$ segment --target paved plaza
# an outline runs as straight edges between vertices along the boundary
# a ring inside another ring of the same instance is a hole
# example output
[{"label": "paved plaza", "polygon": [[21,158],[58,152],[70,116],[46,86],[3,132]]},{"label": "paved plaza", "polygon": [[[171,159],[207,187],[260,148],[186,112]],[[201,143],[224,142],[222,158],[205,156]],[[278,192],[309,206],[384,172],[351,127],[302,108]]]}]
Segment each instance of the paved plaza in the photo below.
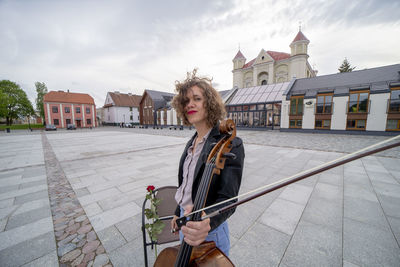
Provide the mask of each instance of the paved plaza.
[{"label": "paved plaza", "polygon": [[[141,226],[141,209],[148,184],[157,187],[177,184],[177,171],[179,158],[189,137],[193,134],[195,130],[143,129],[124,129],[116,127],[103,127],[91,130],[43,132],[13,131],[9,133],[0,133],[1,152],[0,157],[0,266],[144,266]],[[400,266],[400,149],[396,148],[340,166],[278,190],[241,206],[229,220],[231,243],[230,258],[236,266]],[[390,137],[378,136],[288,133],[276,131],[253,131],[239,130],[238,135],[244,140],[246,157],[241,194],[319,165]],[[154,261],[154,252],[148,249],[150,267]]]}]

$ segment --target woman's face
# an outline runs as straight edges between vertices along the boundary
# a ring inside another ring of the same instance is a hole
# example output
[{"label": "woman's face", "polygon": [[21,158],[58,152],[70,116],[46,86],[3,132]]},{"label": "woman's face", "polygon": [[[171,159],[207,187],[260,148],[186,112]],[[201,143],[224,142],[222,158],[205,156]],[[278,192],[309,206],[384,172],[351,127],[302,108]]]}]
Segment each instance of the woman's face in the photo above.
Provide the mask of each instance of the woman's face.
[{"label": "woman's face", "polygon": [[188,120],[191,124],[195,126],[199,126],[202,124],[206,124],[207,117],[207,113],[205,107],[205,98],[203,94],[203,90],[197,86],[192,86],[188,91],[186,95],[188,102],[186,105],[185,110],[186,116]]}]

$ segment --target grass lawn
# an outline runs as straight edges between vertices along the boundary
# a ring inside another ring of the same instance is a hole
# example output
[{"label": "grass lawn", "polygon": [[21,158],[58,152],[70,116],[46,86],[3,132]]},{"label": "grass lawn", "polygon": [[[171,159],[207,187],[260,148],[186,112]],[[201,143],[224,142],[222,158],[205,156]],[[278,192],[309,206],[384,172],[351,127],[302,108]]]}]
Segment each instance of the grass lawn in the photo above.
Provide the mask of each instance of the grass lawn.
[{"label": "grass lawn", "polygon": [[[4,129],[5,130],[6,128],[10,128],[11,130],[15,129],[13,130],[20,129],[29,129],[29,125],[27,124],[17,124],[9,126],[5,125],[0,125],[0,129]],[[43,128],[45,127],[41,124],[30,124],[30,127],[33,128]]]}]

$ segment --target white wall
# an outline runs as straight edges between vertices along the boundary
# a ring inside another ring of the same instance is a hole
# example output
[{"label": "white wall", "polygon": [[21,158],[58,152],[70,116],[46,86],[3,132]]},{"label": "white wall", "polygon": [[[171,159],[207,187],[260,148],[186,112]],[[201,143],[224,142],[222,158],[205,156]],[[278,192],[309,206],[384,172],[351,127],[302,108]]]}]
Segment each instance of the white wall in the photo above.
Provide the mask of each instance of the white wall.
[{"label": "white wall", "polygon": [[[303,107],[304,111],[302,123],[302,129],[314,129],[315,121],[315,111],[314,113],[316,99],[304,99],[304,105]],[[311,104],[310,105],[306,105],[307,102],[311,102]]]},{"label": "white wall", "polygon": [[387,102],[390,97],[390,93],[386,93],[384,94],[370,94],[370,111],[368,115],[367,120],[366,130],[369,131],[385,131],[386,129],[387,115]]},{"label": "white wall", "polygon": [[289,128],[289,113],[290,99],[289,101],[285,100],[286,98],[286,96],[282,96],[281,116],[281,128]]},{"label": "white wall", "polygon": [[333,113],[331,119],[331,130],[346,130],[346,120],[347,116],[346,112],[347,106],[347,102],[349,98],[348,96],[343,96],[341,97],[333,97],[333,104],[334,102]]}]

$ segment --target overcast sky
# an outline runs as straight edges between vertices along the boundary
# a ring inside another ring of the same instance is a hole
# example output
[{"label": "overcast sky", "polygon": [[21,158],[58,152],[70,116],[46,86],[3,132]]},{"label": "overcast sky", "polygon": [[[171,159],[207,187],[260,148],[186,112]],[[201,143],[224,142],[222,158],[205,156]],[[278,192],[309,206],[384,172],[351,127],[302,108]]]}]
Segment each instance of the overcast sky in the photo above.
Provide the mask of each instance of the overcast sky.
[{"label": "overcast sky", "polygon": [[331,1],[315,0],[300,1],[288,0],[273,1],[269,0],[239,0],[231,1],[207,0],[111,1],[107,0],[85,1],[36,1],[0,0],[0,80],[6,79],[18,83],[27,93],[33,104],[36,97],[34,82],[45,82],[49,90],[67,90],[90,94],[95,100],[97,106],[103,106],[107,91],[117,91],[142,95],[144,89],[174,92],[174,81],[184,79],[186,72],[198,67],[199,73],[213,78],[214,84],[218,90],[232,89],[232,60],[238,50],[239,43],[242,52],[248,61],[256,57],[261,49],[291,53],[289,45],[296,35],[301,20],[302,31],[309,40],[309,63],[319,71],[318,75],[336,73],[345,56],[357,70],[400,63],[400,0],[360,0],[356,1],[340,0]]}]

